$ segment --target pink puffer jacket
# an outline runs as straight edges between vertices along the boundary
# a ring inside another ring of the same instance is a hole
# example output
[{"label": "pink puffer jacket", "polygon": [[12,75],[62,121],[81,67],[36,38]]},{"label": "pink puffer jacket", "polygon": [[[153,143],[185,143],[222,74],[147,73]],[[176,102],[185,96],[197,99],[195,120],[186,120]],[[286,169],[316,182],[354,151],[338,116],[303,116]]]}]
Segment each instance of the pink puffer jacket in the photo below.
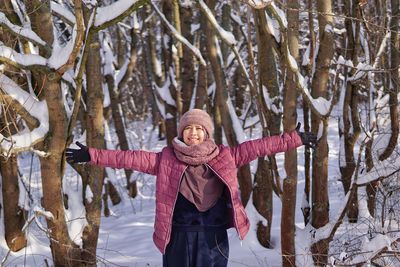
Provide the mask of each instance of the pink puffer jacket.
[{"label": "pink puffer jacket", "polygon": [[[180,182],[187,165],[176,158],[172,147],[166,147],[160,152],[156,153],[152,152],[131,150],[127,151],[109,150],[104,150],[89,148],[89,152],[91,157],[91,164],[115,168],[127,168],[157,176],[156,183],[156,210],[153,239],[158,249],[164,254],[168,243],[169,244],[172,227],[172,218],[175,204],[178,194]],[[297,133],[294,131],[290,133],[285,133],[279,136],[274,136],[245,142],[235,147],[231,148],[221,145],[219,155],[207,163],[207,164],[225,184],[229,190],[232,207],[231,222],[231,227],[235,227],[238,233],[240,239],[243,239],[249,230],[249,221],[242,204],[240,200],[237,176],[237,168],[248,163],[256,158],[290,150],[302,145],[301,139]]]}]

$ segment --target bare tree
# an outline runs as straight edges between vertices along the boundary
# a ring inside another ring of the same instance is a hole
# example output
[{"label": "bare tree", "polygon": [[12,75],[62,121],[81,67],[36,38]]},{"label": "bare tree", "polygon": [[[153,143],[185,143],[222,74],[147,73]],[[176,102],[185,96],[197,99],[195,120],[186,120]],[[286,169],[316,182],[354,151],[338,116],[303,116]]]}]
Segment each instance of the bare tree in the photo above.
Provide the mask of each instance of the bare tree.
[{"label": "bare tree", "polygon": [[[343,128],[341,128],[339,134],[344,139],[345,161],[340,163],[342,176],[342,181],[345,193],[347,193],[350,187],[352,177],[355,169],[354,148],[361,131],[359,116],[359,99],[358,95],[359,89],[357,85],[346,81],[346,91],[343,103]],[[353,2],[349,1],[345,3],[347,18],[345,22],[347,35],[346,41],[347,45],[345,58],[351,60],[356,66],[358,54],[356,50],[359,50],[360,23],[351,18],[359,18],[359,14],[360,14],[358,1]],[[349,210],[348,216],[350,221],[355,222],[358,216],[357,199],[357,195],[355,195]],[[346,78],[349,70],[345,69],[345,74]],[[355,70],[351,71],[349,74],[354,74]]]},{"label": "bare tree", "polygon": [[[295,251],[295,213],[296,201],[297,179],[297,153],[296,149],[291,151],[285,152],[285,169],[287,176],[283,182],[282,207],[282,218],[286,219],[281,220],[282,254],[282,260],[283,266],[294,266],[296,262]],[[288,70],[286,76],[283,103],[283,108],[284,112],[283,117],[283,127],[285,132],[293,131],[296,126],[297,118],[296,106],[297,98],[297,90],[292,90],[295,86],[294,73]],[[289,52],[296,61],[299,57],[299,38],[298,34],[299,16],[298,7],[299,9],[299,4],[297,0],[289,0],[287,13],[288,23],[287,33]]]},{"label": "bare tree", "polygon": [[[328,176],[328,150],[327,135],[328,123],[327,119],[321,119],[313,110],[311,118],[311,130],[318,135],[318,148],[314,151],[312,174],[312,217],[311,224],[317,229],[325,225],[329,220]],[[319,27],[319,37],[320,47],[317,55],[314,75],[312,81],[312,96],[315,98],[319,97],[328,98],[328,93],[329,69],[333,55],[334,47],[332,21],[333,23],[332,10],[332,5],[331,0],[317,0],[317,6]],[[313,245],[314,260],[317,265],[327,263],[328,247],[326,243],[321,242]]]},{"label": "bare tree", "polygon": [[399,0],[390,0],[392,13],[390,20],[390,28],[391,32],[390,37],[390,59],[388,60],[390,65],[390,75],[389,92],[388,90],[389,98],[390,111],[391,131],[390,138],[387,146],[380,156],[379,158],[381,161],[387,159],[392,153],[397,145],[399,133],[399,108],[398,95],[399,91],[398,87],[400,79],[399,75],[400,51],[399,53],[400,45],[400,38],[398,34],[399,26],[399,19],[398,17],[400,13],[399,8]]}]

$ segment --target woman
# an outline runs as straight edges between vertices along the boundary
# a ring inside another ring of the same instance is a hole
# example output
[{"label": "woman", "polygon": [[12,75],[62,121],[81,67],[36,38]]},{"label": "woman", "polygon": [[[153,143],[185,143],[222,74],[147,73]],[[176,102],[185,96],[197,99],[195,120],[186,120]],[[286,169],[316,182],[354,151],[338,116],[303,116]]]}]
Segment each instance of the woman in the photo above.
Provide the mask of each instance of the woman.
[{"label": "woman", "polygon": [[86,162],[95,165],[117,168],[128,168],[157,176],[156,183],[156,210],[153,239],[155,244],[163,255],[163,267],[226,267],[228,262],[229,247],[226,228],[235,227],[240,239],[244,238],[249,229],[249,221],[240,199],[237,178],[237,168],[257,158],[294,149],[302,144],[315,145],[316,141],[316,136],[310,133],[298,133],[299,125],[294,132],[245,142],[232,148],[221,145],[217,146],[212,138],[214,127],[210,116],[204,111],[197,109],[192,109],[184,114],[179,121],[178,136],[173,141],[172,147],[166,147],[159,153],[131,150],[127,151],[105,150],[88,148],[77,142],[80,149],[67,149],[66,154],[67,161],[71,163]]}]

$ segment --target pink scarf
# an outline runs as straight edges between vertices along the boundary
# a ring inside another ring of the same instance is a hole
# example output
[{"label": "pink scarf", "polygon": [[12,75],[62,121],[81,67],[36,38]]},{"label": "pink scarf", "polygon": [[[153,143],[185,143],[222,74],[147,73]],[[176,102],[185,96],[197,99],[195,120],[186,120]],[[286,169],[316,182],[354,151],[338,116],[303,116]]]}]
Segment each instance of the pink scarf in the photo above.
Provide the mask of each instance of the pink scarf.
[{"label": "pink scarf", "polygon": [[204,164],[208,162],[219,154],[219,148],[212,139],[208,139],[198,145],[188,146],[177,138],[174,138],[173,143],[174,153],[179,160],[189,165],[184,174],[179,190],[187,200],[194,204],[199,211],[204,212],[213,207],[222,193],[224,185],[208,167]]},{"label": "pink scarf", "polygon": [[193,166],[197,166],[208,162],[219,154],[219,148],[212,139],[207,139],[201,143],[197,145],[188,146],[182,141],[175,137],[172,143],[176,157],[181,161],[185,163]]}]

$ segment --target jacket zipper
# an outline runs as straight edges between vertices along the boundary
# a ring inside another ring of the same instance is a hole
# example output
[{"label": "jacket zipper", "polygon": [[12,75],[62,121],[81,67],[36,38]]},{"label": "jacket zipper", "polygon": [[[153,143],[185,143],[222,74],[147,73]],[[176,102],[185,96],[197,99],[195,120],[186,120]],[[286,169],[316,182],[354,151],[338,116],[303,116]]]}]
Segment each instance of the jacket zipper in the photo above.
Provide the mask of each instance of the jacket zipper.
[{"label": "jacket zipper", "polygon": [[230,197],[232,206],[234,221],[234,225],[237,232],[240,240],[242,240],[238,227],[238,224],[236,220],[236,212],[233,201],[233,195],[231,190],[227,183],[222,178],[210,165],[206,163],[205,165],[211,169],[218,177],[226,186],[228,189],[230,193]]},{"label": "jacket zipper", "polygon": [[[178,187],[178,191],[175,198],[173,206],[172,212],[169,219],[170,225],[170,227],[168,227],[167,238],[169,239],[168,242],[168,244],[170,240],[170,236],[172,228],[172,220],[174,212],[175,207],[177,200],[178,197],[180,184],[183,178],[183,176],[185,172],[188,167],[189,166],[186,166],[181,175],[179,180]],[[167,244],[167,242],[164,246],[164,252],[165,254]]]}]

